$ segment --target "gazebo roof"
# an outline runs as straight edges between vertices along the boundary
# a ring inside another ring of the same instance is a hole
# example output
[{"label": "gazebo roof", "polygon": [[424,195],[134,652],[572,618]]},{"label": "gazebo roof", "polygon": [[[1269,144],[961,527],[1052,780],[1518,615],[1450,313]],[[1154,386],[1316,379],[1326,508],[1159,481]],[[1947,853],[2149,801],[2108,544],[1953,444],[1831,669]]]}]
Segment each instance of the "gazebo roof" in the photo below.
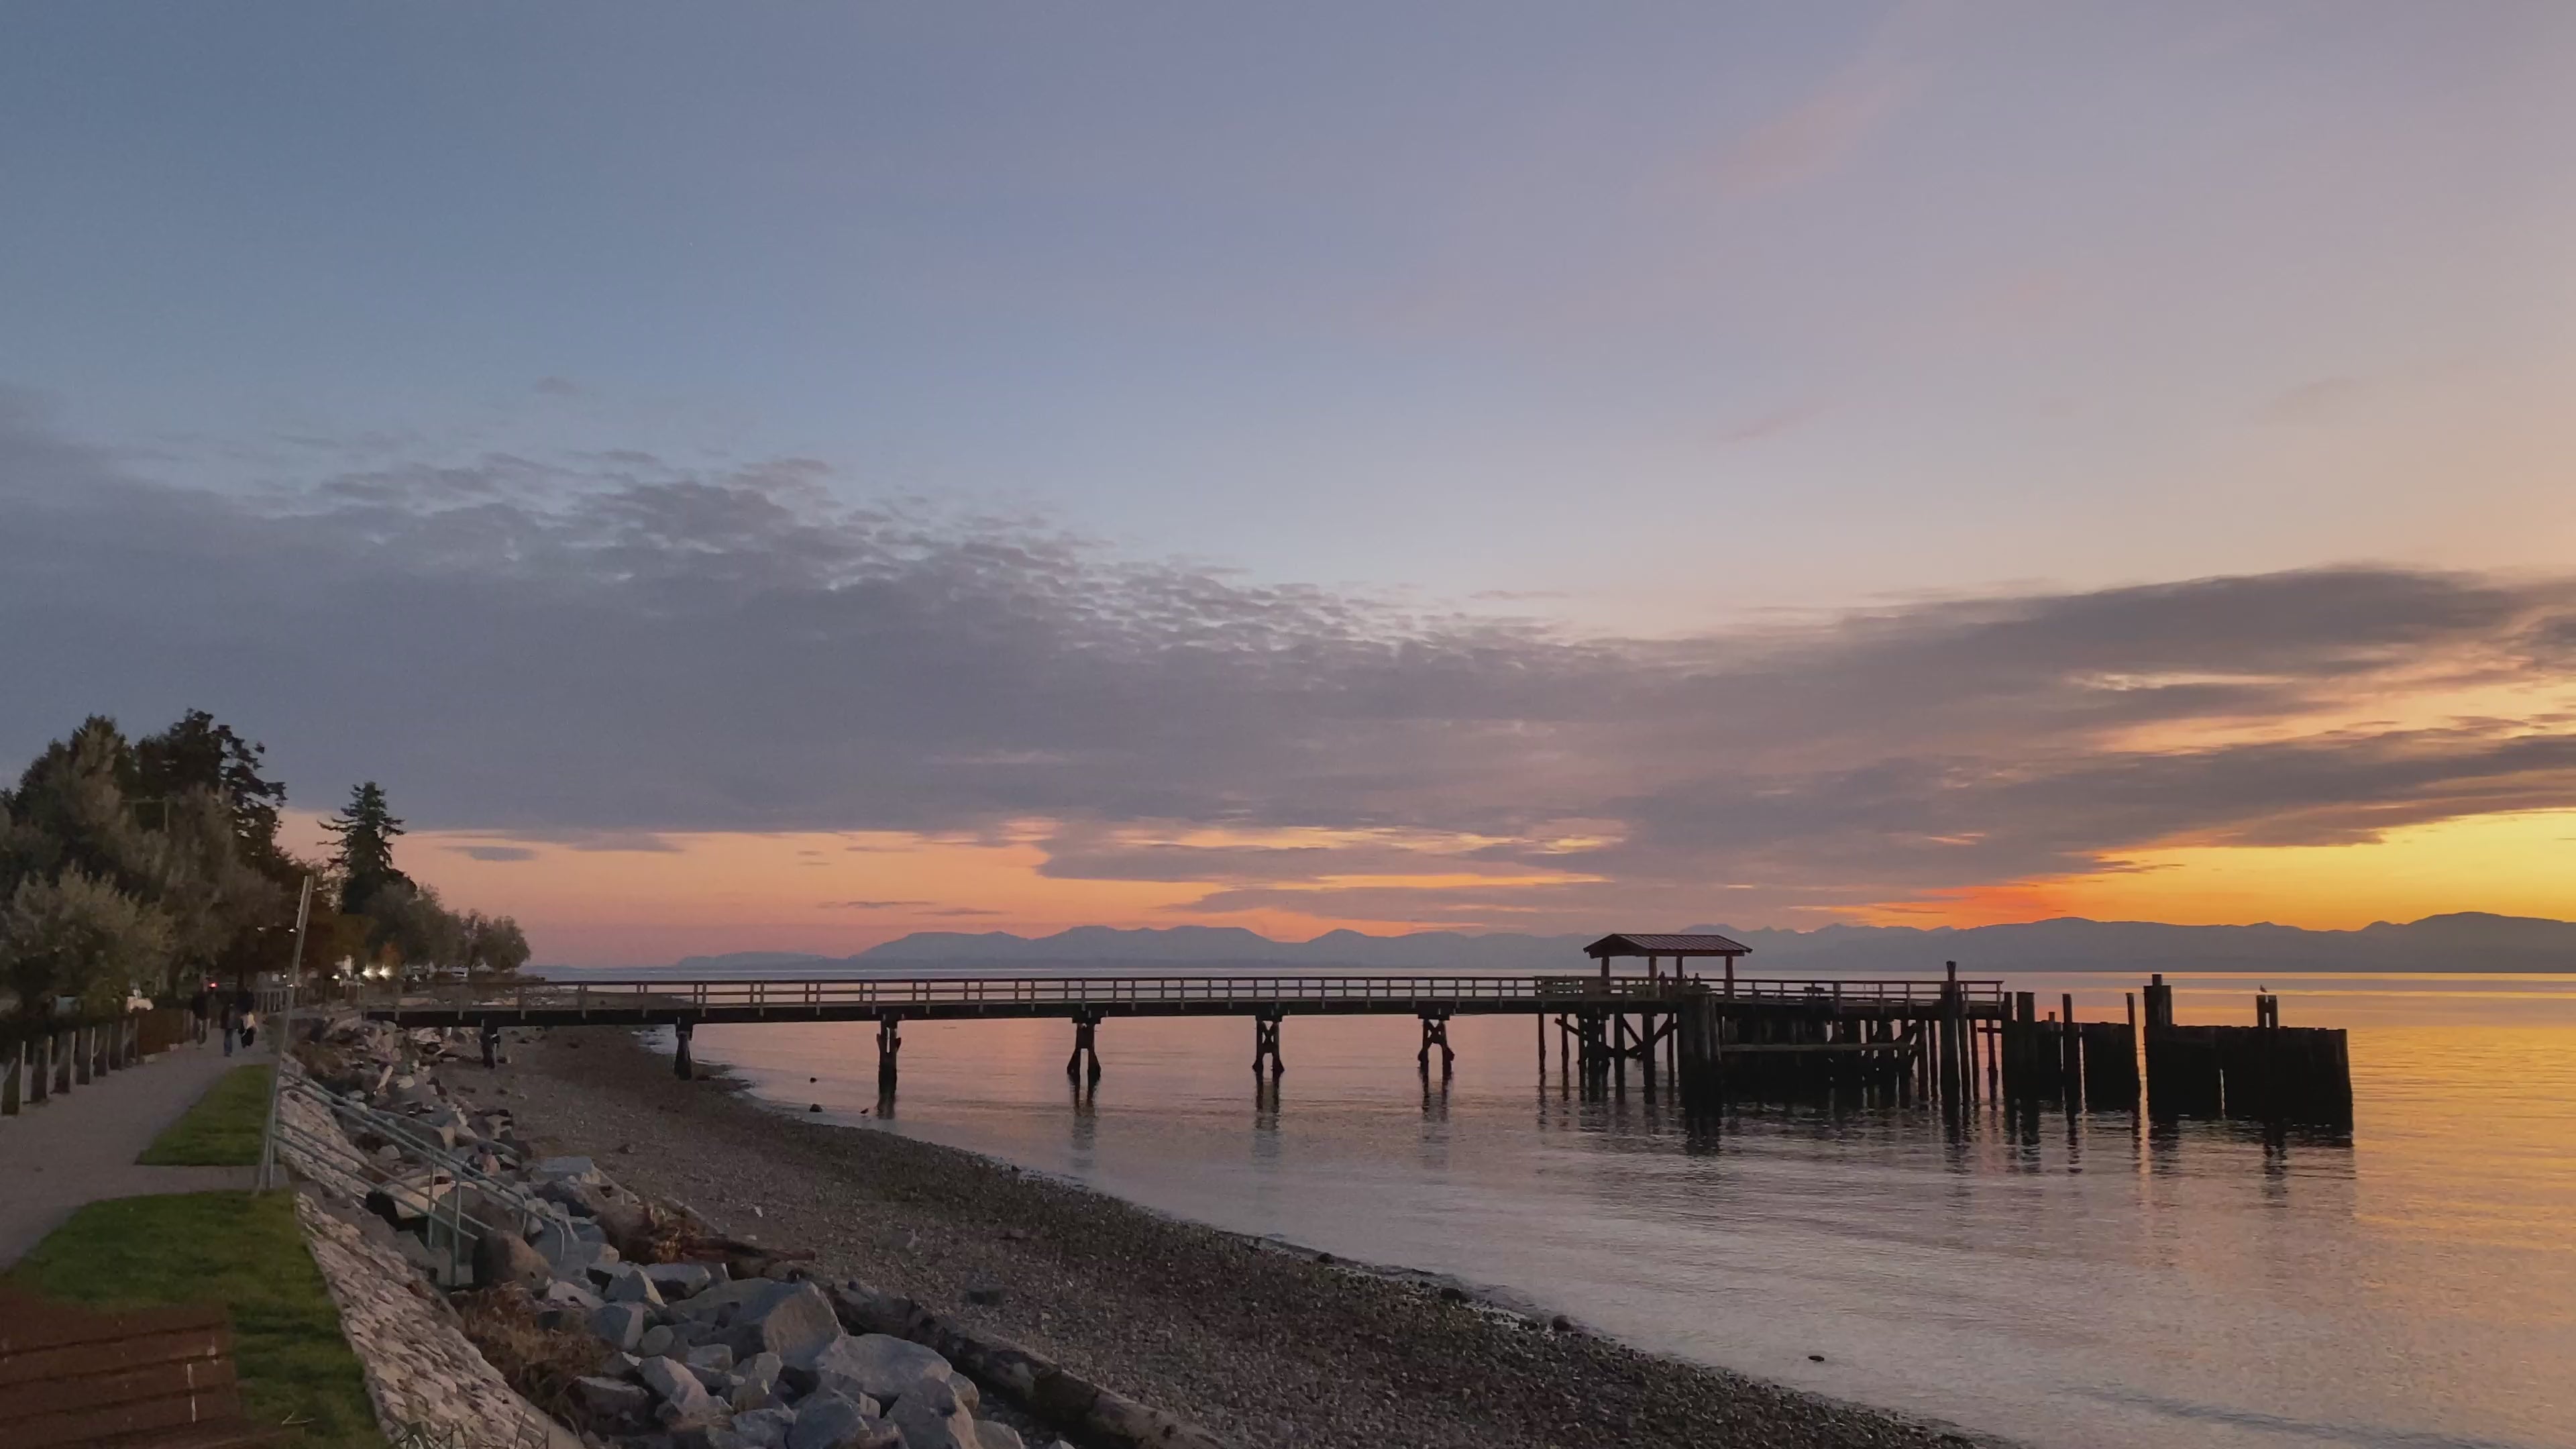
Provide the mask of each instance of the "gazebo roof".
[{"label": "gazebo roof", "polygon": [[1584,948],[1586,955],[1594,958],[1660,956],[1690,957],[1695,956],[1738,957],[1751,954],[1751,948],[1722,935],[1710,934],[1639,934],[1617,933],[1606,936]]}]

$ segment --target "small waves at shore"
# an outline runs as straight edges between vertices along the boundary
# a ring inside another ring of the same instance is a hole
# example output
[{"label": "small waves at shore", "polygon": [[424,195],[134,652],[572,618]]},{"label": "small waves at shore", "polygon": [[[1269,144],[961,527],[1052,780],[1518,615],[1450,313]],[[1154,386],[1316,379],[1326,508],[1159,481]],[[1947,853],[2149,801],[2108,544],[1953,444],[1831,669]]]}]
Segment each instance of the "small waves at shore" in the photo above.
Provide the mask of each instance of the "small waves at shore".
[{"label": "small waves at shore", "polygon": [[[1458,1021],[1459,1073],[1443,1092],[1415,1077],[1410,1020],[1290,1019],[1285,1084],[1276,1105],[1255,1099],[1247,1022],[1111,1020],[1100,1031],[1108,1073],[1092,1102],[1075,1102],[1062,1072],[1071,1034],[1062,1022],[908,1023],[897,1114],[877,1120],[872,1026],[702,1027],[699,1055],[730,1064],[769,1100],[984,1152],[1216,1226],[1456,1278],[1662,1351],[2051,1446],[2566,1445],[2576,1437],[2576,1185],[2576,979],[2450,977],[2288,982],[2298,1019],[2352,1024],[2359,1128],[2349,1144],[2206,1123],[2149,1133],[2122,1115],[2041,1118],[2035,1130],[1982,1111],[1955,1131],[1922,1111],[1745,1112],[1717,1134],[1688,1131],[1662,1103],[1577,1101],[1537,1082],[1533,1028],[1522,1018]],[[2117,1015],[2120,983],[2072,977],[2090,1015]],[[2232,1016],[2240,982],[2199,983]]]}]

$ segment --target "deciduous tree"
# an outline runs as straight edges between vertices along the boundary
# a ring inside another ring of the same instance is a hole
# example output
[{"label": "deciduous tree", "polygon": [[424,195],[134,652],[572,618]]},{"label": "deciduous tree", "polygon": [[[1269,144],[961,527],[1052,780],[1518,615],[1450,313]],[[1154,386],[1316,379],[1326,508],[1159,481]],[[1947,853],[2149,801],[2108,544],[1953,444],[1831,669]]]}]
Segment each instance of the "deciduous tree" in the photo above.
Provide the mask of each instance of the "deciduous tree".
[{"label": "deciduous tree", "polygon": [[156,908],[140,903],[103,880],[73,868],[53,877],[23,877],[0,909],[0,976],[16,994],[22,1015],[43,1015],[59,997],[75,998],[84,1012],[111,1012],[120,1008],[137,982],[156,978],[169,958],[170,938],[167,921]]}]

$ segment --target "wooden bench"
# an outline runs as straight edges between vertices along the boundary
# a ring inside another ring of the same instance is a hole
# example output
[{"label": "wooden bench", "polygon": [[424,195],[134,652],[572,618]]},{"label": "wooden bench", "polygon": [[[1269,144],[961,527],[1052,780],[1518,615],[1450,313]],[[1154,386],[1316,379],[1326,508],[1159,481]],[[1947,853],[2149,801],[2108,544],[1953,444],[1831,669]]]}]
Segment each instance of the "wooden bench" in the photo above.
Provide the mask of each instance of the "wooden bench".
[{"label": "wooden bench", "polygon": [[195,1305],[104,1313],[0,1284],[0,1444],[12,1449],[54,1449],[58,1446],[108,1446],[112,1449],[228,1449],[275,1444],[278,1432],[257,1427],[244,1415],[232,1356],[229,1313],[219,1306]]}]

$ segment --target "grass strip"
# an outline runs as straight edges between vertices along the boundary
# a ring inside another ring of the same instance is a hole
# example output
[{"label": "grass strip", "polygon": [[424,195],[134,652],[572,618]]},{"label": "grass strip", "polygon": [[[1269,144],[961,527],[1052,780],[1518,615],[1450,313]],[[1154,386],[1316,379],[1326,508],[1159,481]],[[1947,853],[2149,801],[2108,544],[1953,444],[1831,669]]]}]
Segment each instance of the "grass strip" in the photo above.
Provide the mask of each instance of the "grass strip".
[{"label": "grass strip", "polygon": [[236,1359],[246,1411],[258,1423],[286,1428],[285,1445],[308,1449],[383,1449],[358,1361],[342,1334],[338,1312],[302,1238],[289,1193],[214,1192],[111,1199],[86,1205],[27,1254],[8,1276],[31,1291],[104,1309],[215,1302],[231,1311]]},{"label": "grass strip", "polygon": [[258,1162],[268,1106],[272,1068],[263,1064],[235,1067],[217,1080],[183,1117],[158,1136],[136,1160],[143,1166],[253,1166]]}]

